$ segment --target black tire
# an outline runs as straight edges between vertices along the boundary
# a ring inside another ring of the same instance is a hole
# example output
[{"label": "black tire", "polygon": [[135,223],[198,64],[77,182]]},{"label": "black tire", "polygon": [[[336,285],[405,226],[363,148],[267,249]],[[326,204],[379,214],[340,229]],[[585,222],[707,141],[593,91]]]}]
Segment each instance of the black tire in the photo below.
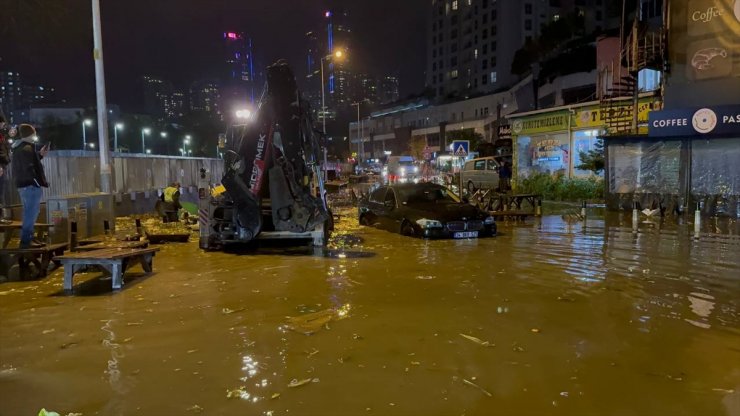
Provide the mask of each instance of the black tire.
[{"label": "black tire", "polygon": [[402,235],[406,236],[413,237],[416,235],[416,231],[412,224],[408,221],[404,221],[401,226],[400,233]]}]

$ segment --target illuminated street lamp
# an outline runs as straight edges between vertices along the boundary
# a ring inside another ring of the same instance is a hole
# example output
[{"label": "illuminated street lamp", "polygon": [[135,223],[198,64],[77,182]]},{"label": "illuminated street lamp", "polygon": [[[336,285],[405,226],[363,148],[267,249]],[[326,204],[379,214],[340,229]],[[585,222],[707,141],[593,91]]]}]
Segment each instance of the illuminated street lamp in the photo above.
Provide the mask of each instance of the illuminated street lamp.
[{"label": "illuminated street lamp", "polygon": [[89,146],[91,149],[95,149],[95,144],[96,143],[92,142],[90,144],[89,142]]},{"label": "illuminated street lamp", "polygon": [[190,143],[192,136],[190,135],[186,135],[183,142],[183,147],[182,152],[183,150],[183,156],[187,154],[187,152],[188,154],[187,147]]},{"label": "illuminated street lamp", "polygon": [[116,123],[114,126],[114,151],[118,151],[118,131],[123,129],[124,125],[121,123]]},{"label": "illuminated street lamp", "polygon": [[160,135],[160,137],[165,138],[167,138],[167,132],[161,132]]},{"label": "illuminated street lamp", "polygon": [[146,148],[145,143],[145,135],[149,135],[151,133],[151,129],[147,127],[148,128],[144,128],[141,130],[142,148],[142,152],[145,152]]},{"label": "illuminated street lamp", "polygon": [[251,118],[252,114],[252,112],[248,109],[238,109],[240,110],[236,110],[235,114],[237,119],[244,120]]},{"label": "illuminated street lamp", "polygon": [[82,123],[82,132],[83,146],[83,150],[84,150],[87,144],[86,139],[86,126],[91,126],[94,122],[90,119],[84,119]]}]

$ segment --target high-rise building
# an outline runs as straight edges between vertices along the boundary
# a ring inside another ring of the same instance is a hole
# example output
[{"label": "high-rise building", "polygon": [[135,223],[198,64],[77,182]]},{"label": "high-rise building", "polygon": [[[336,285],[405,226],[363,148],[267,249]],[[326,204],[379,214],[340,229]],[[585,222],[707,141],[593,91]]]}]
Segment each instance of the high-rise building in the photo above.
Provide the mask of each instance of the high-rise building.
[{"label": "high-rise building", "polygon": [[486,93],[512,86],[518,80],[518,76],[512,73],[511,68],[516,51],[523,47],[526,42],[538,38],[542,25],[559,19],[569,13],[576,13],[585,17],[586,30],[598,28],[605,18],[605,2],[601,0],[433,0],[429,16],[429,27],[427,69],[427,85],[433,89],[437,97]]},{"label": "high-rise building", "polygon": [[393,102],[398,101],[400,97],[399,84],[399,78],[395,76],[389,76],[391,75],[382,77],[379,81],[378,94],[379,104],[385,104]]},{"label": "high-rise building", "polygon": [[254,103],[257,98],[258,90],[257,92],[255,65],[253,52],[252,41],[244,32],[231,31],[223,32],[224,62],[224,73],[221,80],[221,90],[222,98],[227,105],[237,106],[247,102]]},{"label": "high-rise building", "polygon": [[23,85],[23,101],[26,107],[29,107],[40,104],[47,104],[55,100],[55,96],[56,92],[55,88],[41,85]]},{"label": "high-rise building", "polygon": [[24,107],[23,87],[20,73],[12,71],[4,71],[0,73],[0,106],[9,122],[17,123],[21,121],[17,119],[19,116],[18,112]]},{"label": "high-rise building", "polygon": [[[322,29],[306,32],[307,48],[307,57],[306,62],[308,89],[306,96],[311,100],[312,107],[321,109],[321,94],[322,84],[321,75],[322,59],[324,60],[323,64],[324,76],[323,83],[325,104],[327,108],[327,116],[335,114],[338,107],[348,107],[353,101],[355,78],[350,66],[351,54],[351,30],[348,24],[349,15],[347,11],[328,10],[323,13]],[[333,54],[337,51],[343,51],[342,58],[336,58]],[[322,116],[321,112],[317,111],[319,120]]]},{"label": "high-rise building", "polygon": [[353,100],[356,102],[365,102],[371,104],[378,103],[378,79],[368,74],[357,74],[355,81],[355,91]]},{"label": "high-rise building", "polygon": [[192,84],[190,90],[190,111],[196,111],[205,112],[217,117],[221,118],[221,101],[220,86],[218,82],[213,80],[201,80]]},{"label": "high-rise building", "polygon": [[180,91],[173,91],[171,98],[171,103],[170,110],[168,113],[168,118],[172,120],[182,117],[186,113],[187,109],[187,101],[186,97],[184,93]]},{"label": "high-rise building", "polygon": [[143,100],[145,112],[156,119],[163,120],[167,119],[171,113],[171,101],[173,90],[172,84],[168,81],[154,76],[146,75],[141,78],[142,86]]}]

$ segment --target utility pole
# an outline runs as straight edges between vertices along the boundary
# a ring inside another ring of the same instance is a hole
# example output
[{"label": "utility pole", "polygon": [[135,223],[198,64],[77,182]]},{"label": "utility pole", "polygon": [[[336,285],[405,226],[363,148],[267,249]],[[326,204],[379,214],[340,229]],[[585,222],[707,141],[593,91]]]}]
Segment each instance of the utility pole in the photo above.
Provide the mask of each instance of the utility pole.
[{"label": "utility pole", "polygon": [[[360,108],[361,102],[356,102],[351,104],[353,105],[351,106],[357,106],[357,128],[358,150],[357,154],[359,159],[361,153],[359,147],[363,145],[362,138],[363,136],[362,131],[360,115]],[[351,137],[350,139],[350,157],[351,155]],[[360,158],[360,163],[359,164],[361,165],[362,158],[361,160]]]},{"label": "utility pole", "polygon": [[95,63],[96,87],[99,143],[100,163],[101,192],[106,193],[110,193],[112,189],[111,185],[112,173],[110,162],[110,156],[108,139],[107,102],[106,98],[103,53],[103,49],[99,0],[92,0],[92,15],[93,21],[94,43],[93,55]]}]

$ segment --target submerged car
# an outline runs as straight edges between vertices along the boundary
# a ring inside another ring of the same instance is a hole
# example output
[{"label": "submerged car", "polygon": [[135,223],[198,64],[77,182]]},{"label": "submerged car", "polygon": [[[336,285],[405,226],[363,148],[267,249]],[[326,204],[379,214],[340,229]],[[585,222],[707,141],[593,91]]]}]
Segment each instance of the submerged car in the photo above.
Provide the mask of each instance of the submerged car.
[{"label": "submerged car", "polygon": [[428,238],[475,238],[496,235],[497,228],[493,217],[476,207],[462,201],[444,186],[430,183],[407,183],[398,185],[380,186],[359,202],[358,214],[360,224],[379,228],[409,236]]}]

